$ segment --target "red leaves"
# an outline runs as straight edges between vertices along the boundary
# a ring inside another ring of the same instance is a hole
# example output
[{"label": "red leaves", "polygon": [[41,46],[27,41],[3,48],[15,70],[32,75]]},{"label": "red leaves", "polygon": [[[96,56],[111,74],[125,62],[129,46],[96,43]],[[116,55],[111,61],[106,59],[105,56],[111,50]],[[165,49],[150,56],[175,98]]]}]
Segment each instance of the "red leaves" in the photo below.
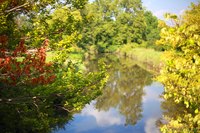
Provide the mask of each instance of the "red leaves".
[{"label": "red leaves", "polygon": [[49,43],[49,40],[47,39],[46,38],[43,44],[44,47],[47,47]]},{"label": "red leaves", "polygon": [[56,76],[54,75],[48,76],[50,77],[46,77],[43,75],[38,76],[40,77],[36,77],[32,79],[31,80],[31,84],[33,85],[44,84],[42,85],[46,84],[51,83],[55,80]]},{"label": "red leaves", "polygon": [[48,81],[51,82],[53,82],[55,80],[56,76],[54,75],[50,75],[52,76],[48,77]]},{"label": "red leaves", "polygon": [[2,58],[6,56],[5,52],[6,54],[6,50],[3,48],[1,48],[0,51],[0,57],[2,57]]},{"label": "red leaves", "polygon": [[5,47],[7,45],[8,41],[8,36],[4,35],[1,35],[0,37],[0,41],[1,47]]},{"label": "red leaves", "polygon": [[[47,38],[44,42],[42,47],[38,48],[35,54],[30,54],[32,53],[28,52],[24,44],[24,40],[21,40],[20,43],[13,52],[9,56],[5,54],[6,49],[0,49],[0,57],[3,57],[1,58],[0,59],[0,76],[1,74],[0,82],[3,82],[4,84],[15,85],[22,83],[26,85],[33,85],[46,84],[50,83],[54,81],[56,77],[52,72],[53,72],[53,65],[50,63],[46,63],[46,48],[48,45],[48,41]],[[21,61],[17,61],[18,58],[18,60],[23,60]],[[51,73],[49,72],[52,71]]]},{"label": "red leaves", "polygon": [[27,51],[25,45],[24,46],[25,40],[23,39],[22,38],[19,44],[14,51],[13,54],[14,57],[18,56],[18,53],[20,56],[20,54],[28,52]]},{"label": "red leaves", "polygon": [[45,63],[46,59],[46,51],[45,47],[40,47],[42,48],[39,48],[36,54],[36,56],[37,56],[39,61],[40,61],[41,64]]}]

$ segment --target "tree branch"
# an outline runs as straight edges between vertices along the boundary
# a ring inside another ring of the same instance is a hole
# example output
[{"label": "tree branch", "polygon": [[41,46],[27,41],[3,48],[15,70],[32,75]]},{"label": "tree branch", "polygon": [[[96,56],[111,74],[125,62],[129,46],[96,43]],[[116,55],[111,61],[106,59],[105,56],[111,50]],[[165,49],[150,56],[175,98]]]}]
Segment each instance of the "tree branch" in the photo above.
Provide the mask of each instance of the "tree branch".
[{"label": "tree branch", "polygon": [[62,107],[64,106],[54,105],[56,107],[63,110],[68,112],[71,113],[74,111],[72,110],[67,110],[69,109]]},{"label": "tree branch", "polygon": [[7,13],[12,12],[12,11],[20,9],[20,8],[25,6],[29,4],[30,3],[24,3],[23,5],[17,6],[11,9],[7,10],[4,11]]}]

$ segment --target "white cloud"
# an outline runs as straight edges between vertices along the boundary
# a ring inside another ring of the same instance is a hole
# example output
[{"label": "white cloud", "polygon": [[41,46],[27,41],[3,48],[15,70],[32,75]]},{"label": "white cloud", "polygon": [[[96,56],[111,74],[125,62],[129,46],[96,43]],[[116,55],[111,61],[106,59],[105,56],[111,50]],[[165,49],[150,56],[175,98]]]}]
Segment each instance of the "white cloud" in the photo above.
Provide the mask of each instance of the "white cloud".
[{"label": "white cloud", "polygon": [[144,6],[147,7],[151,6],[155,1],[156,0],[142,0]]},{"label": "white cloud", "polygon": [[160,19],[164,19],[164,14],[166,13],[170,13],[175,14],[179,16],[183,14],[185,11],[185,9],[179,10],[175,11],[177,12],[168,11],[170,10],[160,9],[162,10],[153,11],[153,14]]},{"label": "white cloud", "polygon": [[182,15],[186,10],[187,9],[183,9],[179,11],[179,15]]},{"label": "white cloud", "polygon": [[157,128],[155,123],[158,118],[149,118],[145,123],[145,132],[148,133],[159,133],[159,132],[158,128]]},{"label": "white cloud", "polygon": [[153,11],[153,14],[157,17],[161,19],[165,18],[164,17],[164,14],[170,11],[162,9],[161,10]]},{"label": "white cloud", "polygon": [[[149,109],[147,114],[149,115],[147,117],[146,115],[145,122],[144,130],[145,128],[145,133],[159,133],[158,127],[156,126],[156,122],[162,115],[161,111],[159,106],[161,105],[154,106],[150,105],[154,108]],[[143,103],[148,105],[152,104],[151,101],[158,102],[163,100],[160,97],[161,93],[162,95],[163,89],[163,85],[161,83],[157,82],[154,82],[149,86],[144,87],[144,90],[146,94],[143,98]],[[147,111],[146,109],[145,111]]]},{"label": "white cloud", "polygon": [[161,95],[163,91],[163,87],[162,84],[161,84],[157,82],[153,82],[150,86],[145,86],[144,89],[146,95],[144,96],[143,97],[143,102],[145,103],[153,100],[154,101],[162,101],[161,97],[160,99],[160,95]]},{"label": "white cloud", "polygon": [[123,116],[118,113],[116,109],[112,109],[112,108],[107,111],[98,111],[98,110],[94,108],[94,103],[91,104],[86,106],[87,107],[83,109],[81,115],[84,116],[91,116],[95,118],[96,120],[96,124],[101,127],[105,127],[115,125],[121,125],[125,123],[125,120]]}]

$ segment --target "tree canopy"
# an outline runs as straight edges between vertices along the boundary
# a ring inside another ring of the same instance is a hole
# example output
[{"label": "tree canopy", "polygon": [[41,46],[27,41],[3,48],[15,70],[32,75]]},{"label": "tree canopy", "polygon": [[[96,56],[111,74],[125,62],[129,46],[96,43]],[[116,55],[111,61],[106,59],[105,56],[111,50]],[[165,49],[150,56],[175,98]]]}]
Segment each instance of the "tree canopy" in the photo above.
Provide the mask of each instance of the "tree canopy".
[{"label": "tree canopy", "polygon": [[150,46],[154,45],[155,40],[159,38],[158,19],[152,15],[153,14],[149,11],[144,10],[141,0],[131,0],[133,1],[125,0],[121,1],[117,0],[97,0],[92,3],[87,4],[85,9],[83,13],[84,13],[86,17],[91,19],[84,26],[82,34],[83,38],[79,45],[83,47],[91,46],[92,45],[96,46],[99,52],[107,52],[116,50],[120,46],[127,44],[134,43],[140,45],[149,40],[149,44],[144,46]]}]

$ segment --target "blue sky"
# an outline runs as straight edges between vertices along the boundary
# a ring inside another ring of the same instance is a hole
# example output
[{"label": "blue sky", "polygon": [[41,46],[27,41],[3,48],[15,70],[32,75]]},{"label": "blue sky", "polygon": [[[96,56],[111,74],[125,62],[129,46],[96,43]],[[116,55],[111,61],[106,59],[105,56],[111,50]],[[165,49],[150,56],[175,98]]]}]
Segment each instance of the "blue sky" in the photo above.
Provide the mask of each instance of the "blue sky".
[{"label": "blue sky", "polygon": [[189,5],[190,7],[191,2],[196,3],[199,1],[197,0],[142,0],[143,4],[147,9],[148,10],[152,11],[154,15],[161,19],[163,19],[163,14],[167,12],[172,13],[179,15],[185,11],[188,7]]}]

